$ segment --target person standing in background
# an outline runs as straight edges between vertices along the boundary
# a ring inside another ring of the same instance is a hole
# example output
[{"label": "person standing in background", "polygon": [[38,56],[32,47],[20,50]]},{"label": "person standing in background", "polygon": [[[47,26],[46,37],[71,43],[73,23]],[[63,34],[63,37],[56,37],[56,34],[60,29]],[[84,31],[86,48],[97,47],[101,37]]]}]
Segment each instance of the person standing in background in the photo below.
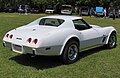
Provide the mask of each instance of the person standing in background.
[{"label": "person standing in background", "polygon": [[82,10],[80,6],[79,11],[79,15],[82,16]]},{"label": "person standing in background", "polygon": [[90,18],[93,14],[94,16],[94,10],[92,6],[90,9]]},{"label": "person standing in background", "polygon": [[27,5],[25,5],[25,15],[27,15],[27,9],[28,9]]},{"label": "person standing in background", "polygon": [[22,5],[19,5],[18,12],[20,16],[22,9]]},{"label": "person standing in background", "polygon": [[110,16],[111,8],[109,6],[108,11],[108,18],[110,18]]},{"label": "person standing in background", "polygon": [[116,16],[115,12],[115,8],[113,11],[113,20],[115,20]]},{"label": "person standing in background", "polygon": [[104,12],[104,17],[102,18],[106,18],[107,12],[105,7]]}]

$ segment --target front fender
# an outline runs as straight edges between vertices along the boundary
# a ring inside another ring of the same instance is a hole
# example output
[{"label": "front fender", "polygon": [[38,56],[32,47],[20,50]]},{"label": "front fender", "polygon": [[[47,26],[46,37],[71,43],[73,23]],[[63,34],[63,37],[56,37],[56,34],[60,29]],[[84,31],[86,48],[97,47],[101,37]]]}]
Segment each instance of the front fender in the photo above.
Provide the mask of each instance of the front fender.
[{"label": "front fender", "polygon": [[107,36],[108,34],[105,44],[108,44],[109,38],[112,33],[113,32],[117,32],[115,28],[111,26],[112,27],[107,27],[107,32],[108,30]]}]

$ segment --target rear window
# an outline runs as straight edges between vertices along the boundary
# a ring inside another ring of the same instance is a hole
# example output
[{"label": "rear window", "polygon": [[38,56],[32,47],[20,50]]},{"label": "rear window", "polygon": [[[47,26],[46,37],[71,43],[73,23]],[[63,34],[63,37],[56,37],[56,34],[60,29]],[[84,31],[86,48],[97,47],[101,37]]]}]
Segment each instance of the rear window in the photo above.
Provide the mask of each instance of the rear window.
[{"label": "rear window", "polygon": [[39,25],[52,26],[57,27],[61,25],[64,21],[65,20],[60,19],[48,18],[44,18],[40,20]]}]

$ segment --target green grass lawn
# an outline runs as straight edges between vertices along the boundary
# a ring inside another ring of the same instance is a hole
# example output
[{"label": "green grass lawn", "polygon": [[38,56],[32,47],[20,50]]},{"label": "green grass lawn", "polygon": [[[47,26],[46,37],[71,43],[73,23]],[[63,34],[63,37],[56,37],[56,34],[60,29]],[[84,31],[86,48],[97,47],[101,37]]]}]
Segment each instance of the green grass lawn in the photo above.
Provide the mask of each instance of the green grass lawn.
[{"label": "green grass lawn", "polygon": [[117,34],[118,40],[117,47],[113,49],[107,49],[97,48],[87,51],[80,53],[79,57],[80,57],[78,61],[76,63],[68,65],[64,65],[59,61],[57,57],[49,57],[37,56],[33,58],[29,57],[29,56],[17,54],[2,46],[2,39],[5,33],[12,29],[17,27],[28,23],[42,16],[47,16],[44,14],[30,14],[27,16],[23,15],[19,15],[16,13],[10,14],[0,13],[0,78],[120,78],[120,37],[120,19],[116,19],[116,20],[109,19],[97,18],[83,17],[85,20],[91,24],[95,24],[103,26],[103,27],[108,26],[114,26],[117,30]]}]

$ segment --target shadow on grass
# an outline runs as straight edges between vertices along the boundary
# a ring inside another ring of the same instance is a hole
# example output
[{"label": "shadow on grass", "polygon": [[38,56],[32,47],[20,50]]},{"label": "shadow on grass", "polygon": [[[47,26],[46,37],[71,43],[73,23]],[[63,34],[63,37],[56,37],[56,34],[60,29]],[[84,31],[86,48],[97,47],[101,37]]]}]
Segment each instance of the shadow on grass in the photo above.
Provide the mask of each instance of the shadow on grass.
[{"label": "shadow on grass", "polygon": [[95,48],[88,50],[84,51],[79,53],[78,60],[79,60],[90,55],[97,53],[103,50],[108,50],[110,49],[106,49],[102,46],[100,47]]},{"label": "shadow on grass", "polygon": [[[32,57],[29,55],[18,55],[14,57],[12,57],[8,60],[13,60],[20,64],[27,66],[35,67],[35,68],[39,70],[40,69],[41,70],[45,69],[52,68],[63,65],[65,64],[63,64],[59,61],[58,57],[53,56],[55,57],[51,56],[40,56]],[[82,59],[83,58],[93,54],[96,53],[100,52],[100,51],[105,49],[103,47],[99,47],[97,48],[96,48],[89,50],[79,53],[79,59],[78,60]]]},{"label": "shadow on grass", "polygon": [[10,58],[9,60],[13,60],[20,64],[27,66],[35,67],[38,71],[40,69],[41,70],[45,69],[52,68],[62,65],[63,64],[59,61],[58,57],[52,56],[54,57],[50,56],[39,56],[31,57],[31,55],[30,55],[24,54],[26,55],[18,55]]}]

